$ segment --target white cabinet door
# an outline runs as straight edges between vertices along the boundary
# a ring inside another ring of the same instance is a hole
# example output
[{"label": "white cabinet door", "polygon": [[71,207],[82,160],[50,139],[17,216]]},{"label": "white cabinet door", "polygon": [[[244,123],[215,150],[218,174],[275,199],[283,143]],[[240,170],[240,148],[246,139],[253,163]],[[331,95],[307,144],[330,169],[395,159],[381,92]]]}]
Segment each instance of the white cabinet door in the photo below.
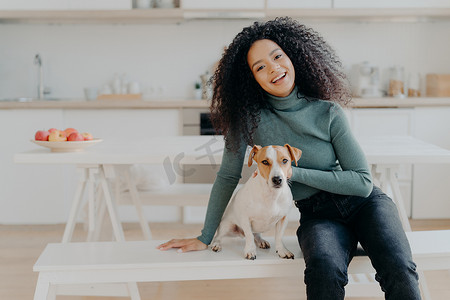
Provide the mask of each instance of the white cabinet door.
[{"label": "white cabinet door", "polygon": [[68,2],[69,9],[74,10],[123,10],[132,9],[132,0],[67,0]]},{"label": "white cabinet door", "polygon": [[264,9],[265,0],[244,0],[246,1],[238,0],[229,0],[225,1],[221,0],[184,0],[181,2],[182,8],[189,9]]},{"label": "white cabinet door", "polygon": [[[450,180],[450,165],[446,164],[439,165],[437,164],[421,164],[414,167],[413,205],[412,216],[415,218],[450,218],[450,194],[449,190]],[[450,107],[439,107],[435,108],[416,108],[415,134],[417,138],[433,143],[443,148],[450,149]]]},{"label": "white cabinet door", "polygon": [[414,109],[374,109],[352,109],[352,130],[357,137],[365,137],[379,135],[412,135],[413,131],[414,115]]},{"label": "white cabinet door", "polygon": [[295,8],[332,8],[332,0],[268,0],[267,3],[267,8],[272,9]]},{"label": "white cabinet door", "polygon": [[48,129],[54,127],[60,128],[63,123],[61,110],[57,109],[33,109],[29,110],[21,109],[19,110],[0,110],[0,127],[3,133],[0,149],[0,223],[7,224],[48,224],[65,222],[64,207],[69,204],[66,201],[65,187],[66,167],[59,165],[45,165],[17,164],[12,161],[14,153],[35,149],[40,147],[30,142],[37,130]]},{"label": "white cabinet door", "polygon": [[180,135],[179,116],[179,111],[174,109],[157,109],[153,110],[139,109],[104,109],[100,110],[80,109],[64,110],[64,115],[65,127],[72,127],[82,131],[86,131],[91,133],[96,137],[106,140],[114,140],[124,142],[142,140],[157,136],[173,136]]},{"label": "white cabinet door", "polygon": [[68,0],[0,0],[0,10],[68,10]]},{"label": "white cabinet door", "polygon": [[380,0],[376,1],[372,0],[334,0],[334,7],[337,8],[429,8],[446,7],[450,7],[450,0]]}]

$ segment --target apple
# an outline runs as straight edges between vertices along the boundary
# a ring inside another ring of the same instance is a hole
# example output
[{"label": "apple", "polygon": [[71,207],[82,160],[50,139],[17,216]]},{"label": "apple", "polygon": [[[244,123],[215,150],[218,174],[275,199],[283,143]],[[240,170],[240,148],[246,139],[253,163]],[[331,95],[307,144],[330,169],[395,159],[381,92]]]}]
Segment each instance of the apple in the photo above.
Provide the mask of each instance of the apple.
[{"label": "apple", "polygon": [[78,131],[76,129],[72,128],[68,128],[63,131],[65,132],[67,137],[69,137],[71,133],[78,133]]},{"label": "apple", "polygon": [[48,138],[49,141],[61,142],[62,141],[67,141],[67,138],[64,131],[55,130],[51,132]]},{"label": "apple", "polygon": [[51,128],[48,130],[50,134],[51,133],[54,131],[59,130],[55,128]]},{"label": "apple", "polygon": [[81,134],[84,138],[85,141],[92,140],[93,140],[93,138],[92,134],[88,133],[89,132],[85,132]]},{"label": "apple", "polygon": [[50,133],[49,131],[45,130],[40,130],[35,133],[35,140],[44,141],[48,141]]},{"label": "apple", "polygon": [[73,132],[67,137],[67,141],[84,141],[84,136],[81,134],[77,132]]}]

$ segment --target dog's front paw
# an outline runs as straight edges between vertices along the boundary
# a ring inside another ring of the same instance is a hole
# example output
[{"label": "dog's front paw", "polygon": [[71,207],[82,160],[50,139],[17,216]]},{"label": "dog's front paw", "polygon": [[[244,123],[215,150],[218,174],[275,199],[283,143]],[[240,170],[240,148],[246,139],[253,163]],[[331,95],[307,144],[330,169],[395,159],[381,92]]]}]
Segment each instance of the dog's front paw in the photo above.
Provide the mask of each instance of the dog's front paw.
[{"label": "dog's front paw", "polygon": [[254,246],[252,247],[246,247],[244,250],[244,254],[246,259],[252,260],[256,259],[256,247]]},{"label": "dog's front paw", "polygon": [[290,251],[285,248],[281,249],[280,249],[276,251],[279,256],[280,257],[286,259],[294,259],[294,254],[290,252]]},{"label": "dog's front paw", "polygon": [[270,243],[263,239],[259,239],[261,240],[256,241],[257,246],[262,249],[269,249],[270,247]]},{"label": "dog's front paw", "polygon": [[211,246],[211,250],[215,252],[220,252],[222,248],[221,249],[221,244],[217,242],[214,242]]},{"label": "dog's front paw", "polygon": [[245,254],[245,258],[251,260],[255,260],[256,258],[256,252],[248,252],[246,253]]}]

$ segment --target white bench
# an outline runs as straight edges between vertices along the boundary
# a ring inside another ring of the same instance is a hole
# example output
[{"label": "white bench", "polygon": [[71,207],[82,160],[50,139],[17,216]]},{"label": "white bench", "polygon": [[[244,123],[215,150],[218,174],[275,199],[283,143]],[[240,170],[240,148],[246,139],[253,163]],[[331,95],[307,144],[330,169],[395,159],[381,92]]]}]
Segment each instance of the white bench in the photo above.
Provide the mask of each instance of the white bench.
[{"label": "white bench", "polygon": [[[139,294],[128,288],[135,282],[153,282],[195,280],[283,277],[299,277],[299,283],[305,264],[295,236],[284,237],[285,245],[297,256],[293,261],[279,258],[273,248],[266,250],[258,249],[256,261],[246,260],[243,256],[244,239],[229,239],[223,245],[223,251],[216,253],[208,250],[178,254],[175,250],[161,251],[154,248],[163,241],[96,242],[92,243],[56,243],[48,244],[34,266],[34,271],[39,273],[34,300],[54,300],[57,294],[86,294],[83,290],[87,285],[91,291],[87,294],[93,295],[101,295],[130,296],[134,299],[140,299]],[[407,233],[412,249],[414,258],[419,270],[450,270],[450,230],[420,231]],[[374,271],[367,256],[356,256],[349,266],[349,274],[373,273]]]}]

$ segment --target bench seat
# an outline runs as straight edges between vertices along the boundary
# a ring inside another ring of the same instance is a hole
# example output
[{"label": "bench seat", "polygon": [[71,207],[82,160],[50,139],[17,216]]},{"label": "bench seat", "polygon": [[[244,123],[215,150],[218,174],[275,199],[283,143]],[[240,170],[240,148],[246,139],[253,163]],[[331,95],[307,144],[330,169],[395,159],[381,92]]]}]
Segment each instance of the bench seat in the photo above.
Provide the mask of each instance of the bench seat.
[{"label": "bench seat", "polygon": [[[34,300],[45,300],[51,289],[58,285],[103,284],[119,283],[199,280],[254,278],[302,276],[305,264],[295,236],[284,237],[285,246],[295,255],[295,260],[288,260],[279,258],[274,249],[257,249],[257,259],[252,261],[244,259],[243,251],[244,247],[244,239],[231,238],[224,241],[222,251],[218,253],[207,251],[190,252],[181,254],[174,250],[162,251],[155,249],[162,241],[98,242],[90,243],[54,243],[48,244],[34,266],[33,271],[40,272]],[[450,270],[450,230],[440,230],[438,231],[420,231],[407,233],[413,253],[414,260],[417,264],[419,270]],[[349,267],[349,274],[368,273],[374,272],[369,260],[366,256],[357,256],[352,261]],[[268,239],[273,246],[273,239]]]}]

